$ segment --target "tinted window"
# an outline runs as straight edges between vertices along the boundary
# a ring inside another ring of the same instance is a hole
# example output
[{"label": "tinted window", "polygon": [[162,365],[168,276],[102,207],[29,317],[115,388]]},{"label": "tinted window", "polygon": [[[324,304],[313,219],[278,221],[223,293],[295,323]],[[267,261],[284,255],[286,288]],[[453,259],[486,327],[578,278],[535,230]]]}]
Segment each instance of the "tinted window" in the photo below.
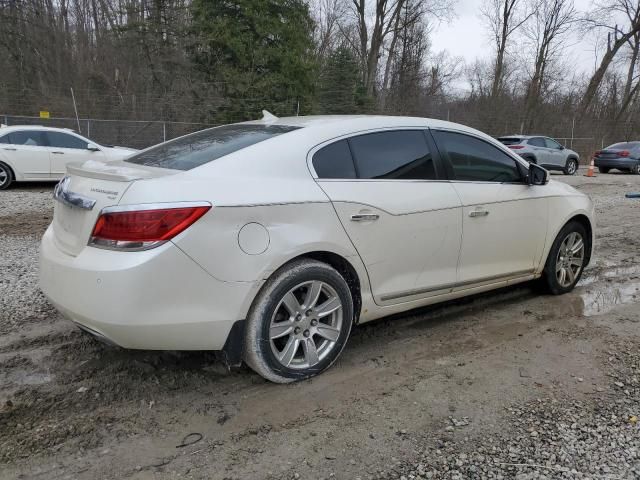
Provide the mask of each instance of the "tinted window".
[{"label": "tinted window", "polygon": [[501,137],[497,139],[505,145],[516,145],[521,143],[522,139],[523,138],[509,137]]},{"label": "tinted window", "polygon": [[557,142],[549,138],[545,138],[544,140],[545,140],[547,148],[556,149],[558,149],[562,146]]},{"label": "tinted window", "polygon": [[456,180],[472,181],[515,182],[521,181],[522,177],[514,159],[494,146],[480,139],[466,135],[452,132],[434,131],[434,136],[441,152],[451,165]]},{"label": "tinted window", "polygon": [[[620,142],[622,143],[617,143],[609,146],[605,149],[620,149],[629,150],[636,149],[640,148],[640,142]],[[0,138],[0,142],[1,144],[1,140]]]},{"label": "tinted window", "polygon": [[50,146],[60,148],[83,149],[87,149],[88,142],[87,141],[66,133],[56,132],[47,131],[46,133]]},{"label": "tinted window", "polygon": [[46,146],[46,141],[42,131],[33,131],[17,131],[9,133],[9,139],[11,144],[17,145],[40,146]]},{"label": "tinted window", "polygon": [[0,144],[5,144],[10,143],[9,140],[9,135],[5,135],[0,137]]},{"label": "tinted window", "polygon": [[392,131],[368,134],[350,138],[349,141],[354,158],[359,178],[368,179],[435,179],[436,175],[433,158],[429,150],[423,132],[418,130]]},{"label": "tinted window", "polygon": [[356,178],[355,170],[349,146],[346,140],[342,140],[324,147],[316,152],[313,157],[313,165],[319,178],[338,178],[349,179]]},{"label": "tinted window", "polygon": [[535,137],[528,140],[527,143],[530,145],[538,147],[547,147],[547,146],[543,138],[539,137]]},{"label": "tinted window", "polygon": [[133,156],[124,161],[131,163],[148,166],[181,170],[189,170],[270,138],[295,130],[300,127],[273,125],[269,126],[263,125],[236,124],[238,125],[227,125],[201,131],[158,145]]}]

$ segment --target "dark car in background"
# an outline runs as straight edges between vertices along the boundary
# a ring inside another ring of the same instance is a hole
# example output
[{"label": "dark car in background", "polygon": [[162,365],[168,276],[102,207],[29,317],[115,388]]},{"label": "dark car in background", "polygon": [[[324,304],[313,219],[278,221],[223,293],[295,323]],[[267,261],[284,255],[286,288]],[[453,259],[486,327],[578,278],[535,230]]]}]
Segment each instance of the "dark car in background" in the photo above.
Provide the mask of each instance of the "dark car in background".
[{"label": "dark car in background", "polygon": [[607,173],[612,169],[617,169],[621,171],[637,174],[640,174],[640,141],[633,141],[629,142],[622,142],[611,145],[602,150],[596,152],[594,163],[601,173]]}]

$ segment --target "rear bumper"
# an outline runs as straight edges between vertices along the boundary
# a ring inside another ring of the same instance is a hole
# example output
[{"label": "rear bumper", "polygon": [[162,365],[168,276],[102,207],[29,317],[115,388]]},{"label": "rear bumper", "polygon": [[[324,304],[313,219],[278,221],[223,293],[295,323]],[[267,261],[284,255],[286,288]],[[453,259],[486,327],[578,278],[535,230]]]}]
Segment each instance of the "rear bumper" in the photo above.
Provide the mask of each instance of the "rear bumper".
[{"label": "rear bumper", "polygon": [[126,348],[160,350],[222,350],[235,321],[244,318],[246,306],[259,286],[252,282],[222,282],[212,277],[171,242],[155,249],[142,252],[117,252],[87,247],[74,257],[62,252],[55,244],[51,226],[43,237],[40,253],[40,285],[43,292],[61,313],[93,334],[105,340]]},{"label": "rear bumper", "polygon": [[635,159],[625,158],[603,159],[596,158],[594,161],[594,165],[597,167],[612,168],[629,169],[633,167],[640,162],[639,160]]}]

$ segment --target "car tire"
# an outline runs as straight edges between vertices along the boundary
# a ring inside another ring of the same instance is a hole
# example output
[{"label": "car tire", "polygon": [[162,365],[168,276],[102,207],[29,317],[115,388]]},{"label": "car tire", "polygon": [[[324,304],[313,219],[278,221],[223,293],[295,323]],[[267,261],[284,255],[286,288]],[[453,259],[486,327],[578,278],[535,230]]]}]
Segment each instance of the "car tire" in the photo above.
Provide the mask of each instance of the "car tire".
[{"label": "car tire", "polygon": [[523,157],[528,163],[533,164],[537,164],[537,162],[535,158],[530,156],[525,156]]},{"label": "car tire", "polygon": [[574,158],[571,158],[567,160],[563,173],[566,175],[575,175],[575,174],[578,170],[578,160]]},{"label": "car tire", "polygon": [[288,383],[315,376],[330,367],[336,360],[346,344],[354,320],[354,303],[348,284],[342,275],[328,264],[310,259],[299,259],[277,270],[263,287],[254,301],[247,318],[244,349],[244,359],[248,366],[267,380],[277,383]]},{"label": "car tire", "polygon": [[546,261],[543,277],[550,292],[555,295],[563,294],[571,291],[580,279],[586,263],[591,241],[584,226],[576,221],[571,221],[564,226],[558,234],[551,248]]},{"label": "car tire", "polygon": [[640,174],[640,162],[639,162],[630,169],[630,173],[635,174]]},{"label": "car tire", "polygon": [[611,168],[605,167],[598,167],[599,172],[605,174],[609,173],[610,169]]},{"label": "car tire", "polygon": [[0,190],[4,190],[8,188],[12,184],[14,180],[14,176],[13,172],[9,166],[1,162],[0,163]]}]

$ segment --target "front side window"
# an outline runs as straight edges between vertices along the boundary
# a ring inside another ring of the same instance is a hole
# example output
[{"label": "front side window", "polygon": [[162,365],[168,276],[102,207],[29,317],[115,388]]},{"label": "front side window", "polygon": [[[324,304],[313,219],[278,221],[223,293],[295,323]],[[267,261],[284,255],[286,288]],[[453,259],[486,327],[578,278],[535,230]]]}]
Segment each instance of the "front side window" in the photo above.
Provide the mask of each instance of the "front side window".
[{"label": "front side window", "polygon": [[348,142],[347,140],[341,140],[324,147],[319,150],[314,154],[312,162],[315,170],[319,178],[331,179],[352,179],[356,178],[356,174],[354,165]]},{"label": "front side window", "polygon": [[403,131],[387,131],[362,135],[350,138],[349,142],[354,159],[359,178],[366,179],[388,179],[421,180],[437,179],[436,171],[433,158],[426,141],[424,134],[421,130],[407,130]]},{"label": "front side window", "polygon": [[557,142],[555,140],[548,138],[543,139],[545,140],[547,148],[554,149],[560,149],[561,147],[561,145]]},{"label": "front side window", "polygon": [[59,132],[47,131],[46,133],[49,143],[51,147],[61,148],[80,149],[87,150],[88,143],[87,141],[66,133]]},{"label": "front side window", "polygon": [[443,131],[432,131],[441,154],[449,163],[453,171],[454,179],[460,181],[507,182],[522,182],[522,176],[515,160],[507,154],[496,147],[481,139],[460,133]]},{"label": "front side window", "polygon": [[242,124],[233,124],[204,130],[158,145],[133,156],[125,160],[126,162],[140,165],[179,170],[190,170],[242,149],[277,136],[301,128],[292,126],[276,125]]},{"label": "front side window", "polygon": [[9,135],[7,134],[8,135],[0,136],[0,144],[6,144],[10,143],[9,140]]},{"label": "front side window", "polygon": [[35,130],[30,131],[14,131],[9,134],[9,143],[16,145],[35,146],[46,146],[47,144],[43,132]]},{"label": "front side window", "polygon": [[527,144],[537,147],[541,147],[546,148],[546,144],[544,139],[540,137],[536,137],[528,140]]}]

